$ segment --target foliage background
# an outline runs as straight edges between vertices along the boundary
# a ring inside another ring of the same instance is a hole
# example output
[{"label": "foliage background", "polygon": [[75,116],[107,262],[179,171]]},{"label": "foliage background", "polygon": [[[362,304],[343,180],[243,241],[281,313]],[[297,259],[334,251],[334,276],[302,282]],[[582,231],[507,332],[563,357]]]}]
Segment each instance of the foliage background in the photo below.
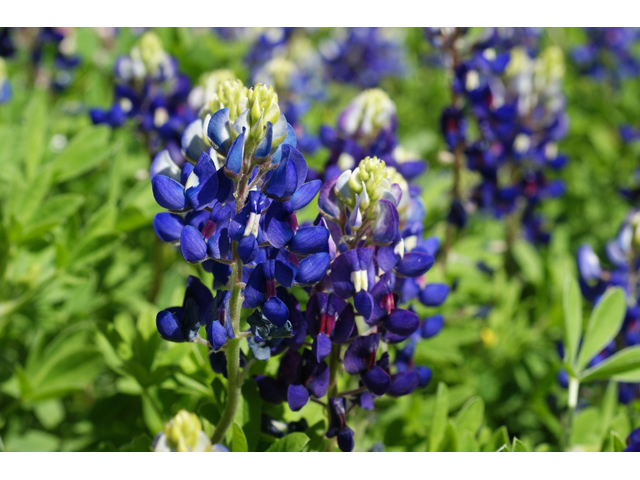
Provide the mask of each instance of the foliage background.
[{"label": "foliage background", "polygon": [[[28,58],[23,56],[7,64],[15,96],[0,108],[0,445],[8,451],[148,450],[153,436],[181,407],[198,413],[210,430],[224,399],[210,393],[221,389],[199,345],[163,343],[155,330],[155,313],[181,300],[187,274],[208,275],[178,259],[179,251],[156,241],[150,222],[160,209],[154,202],[148,177],[149,156],[133,130],[92,126],[86,111],[91,106],[108,106],[111,101],[111,66],[116,55],[128,51],[136,37],[123,28],[112,51],[102,51],[93,29],[78,29],[78,52],[83,61],[72,87],[61,94],[30,87]],[[566,393],[555,381],[561,362],[555,347],[562,336],[562,287],[566,273],[575,274],[574,251],[586,240],[601,252],[607,239],[614,236],[629,207],[616,192],[633,181],[640,151],[622,142],[617,131],[621,123],[640,124],[640,82],[629,79],[616,88],[580,75],[568,59],[564,87],[572,127],[559,149],[571,158],[561,175],[568,187],[567,195],[544,205],[554,223],[551,245],[538,250],[522,240],[515,249],[519,272],[511,277],[504,271],[500,252],[503,225],[492,219],[473,216],[464,236],[455,244],[453,260],[446,273],[436,266],[429,274],[430,281],[443,280],[456,287],[441,310],[447,321],[440,335],[419,343],[415,361],[432,366],[434,378],[426,389],[405,397],[379,400],[374,413],[360,413],[352,424],[358,449],[378,448],[381,441],[387,451],[497,449],[506,434],[520,438],[522,449],[559,450],[564,444]],[[382,85],[397,105],[401,144],[428,160],[431,170],[420,179],[428,212],[427,229],[443,237],[452,176],[449,166],[438,161],[438,152],[446,148],[438,129],[440,113],[450,100],[445,71],[425,64],[430,48],[419,29],[407,29],[406,42],[410,70],[404,78],[386,80]],[[224,43],[212,34],[185,29],[156,29],[168,51],[179,59],[182,70],[195,81],[202,72],[229,67],[245,81],[248,73],[241,60],[249,45]],[[596,384],[584,389],[583,399],[569,447],[592,450],[611,448],[604,432],[613,427],[623,439],[640,421],[640,401],[627,407],[605,401],[606,385]],[[267,448],[274,440],[260,432],[261,408],[276,418],[307,419],[310,450],[326,448],[324,416],[316,404],[295,413],[283,406],[259,405],[255,382],[247,382],[240,422],[251,450]],[[354,87],[330,85],[328,100],[314,106],[305,119],[313,132],[323,123],[333,124],[339,111],[358,93]],[[543,44],[558,44],[566,54],[585,37],[578,29],[553,29],[545,31]],[[496,270],[492,276],[475,267],[481,260]],[[310,165],[323,163],[326,150],[308,159]],[[478,314],[491,306],[486,318]]]}]

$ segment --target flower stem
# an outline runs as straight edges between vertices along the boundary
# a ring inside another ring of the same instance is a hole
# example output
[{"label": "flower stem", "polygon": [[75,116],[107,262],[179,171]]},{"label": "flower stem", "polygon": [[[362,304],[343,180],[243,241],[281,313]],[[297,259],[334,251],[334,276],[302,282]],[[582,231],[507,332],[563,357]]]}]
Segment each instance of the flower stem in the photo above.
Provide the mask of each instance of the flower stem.
[{"label": "flower stem", "polygon": [[568,412],[567,427],[565,431],[564,450],[568,451],[570,445],[571,433],[574,419],[574,415],[578,400],[579,389],[580,383],[578,379],[571,376],[569,380],[568,391]]},{"label": "flower stem", "polygon": [[226,352],[227,364],[227,399],[224,411],[216,427],[212,437],[212,443],[219,443],[223,440],[226,433],[233,421],[237,411],[241,394],[241,389],[244,378],[240,373],[240,337],[239,339],[241,311],[243,301],[242,282],[242,263],[237,252],[237,242],[233,242],[233,263],[231,266],[231,284],[230,315],[233,328],[236,338],[228,341]]}]

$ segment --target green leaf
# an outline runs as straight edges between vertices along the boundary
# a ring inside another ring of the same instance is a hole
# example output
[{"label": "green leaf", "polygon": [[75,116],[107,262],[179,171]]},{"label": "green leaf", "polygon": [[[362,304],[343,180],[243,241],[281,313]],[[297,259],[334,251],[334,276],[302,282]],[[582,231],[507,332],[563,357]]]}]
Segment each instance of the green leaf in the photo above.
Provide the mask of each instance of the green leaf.
[{"label": "green leaf", "polygon": [[437,452],[444,437],[448,416],[448,388],[445,383],[439,382],[437,390],[435,404],[433,414],[433,418],[429,435],[429,452]]},{"label": "green leaf", "polygon": [[102,259],[110,255],[115,248],[120,244],[120,234],[107,234],[94,237],[88,237],[81,240],[72,251],[70,255],[72,268],[85,267]]},{"label": "green leaf", "polygon": [[23,126],[22,145],[24,150],[25,172],[28,179],[33,178],[42,159],[45,147],[45,140],[47,116],[46,96],[38,91],[32,98],[26,109],[25,118],[25,122]]},{"label": "green leaf", "polygon": [[479,450],[478,442],[470,431],[466,430],[460,433],[457,444],[458,445],[457,452],[478,452]]},{"label": "green leaf", "polygon": [[620,331],[626,310],[626,304],[624,292],[621,288],[616,287],[607,291],[600,300],[591,314],[580,352],[576,364],[577,371],[581,372],[591,359],[603,349],[615,336]]},{"label": "green leaf", "polygon": [[588,407],[576,413],[573,422],[569,444],[574,451],[598,451],[600,448],[600,421],[598,408],[593,407]]},{"label": "green leaf", "polygon": [[25,240],[35,238],[57,225],[77,211],[84,201],[83,195],[71,193],[57,195],[46,201],[38,211],[33,221],[28,223],[26,226],[20,239]]},{"label": "green leaf", "polygon": [[242,428],[238,423],[234,422],[233,427],[232,452],[248,452],[247,440]]},{"label": "green leaf", "polygon": [[632,372],[640,368],[640,345],[626,348],[616,353],[597,365],[585,371],[581,378],[581,381],[587,381],[607,379],[619,375],[623,375],[628,372]]},{"label": "green leaf", "polygon": [[502,426],[497,430],[495,431],[487,445],[482,449],[485,451],[492,451],[490,452],[500,451],[504,449],[509,452],[509,438],[508,431],[506,426]]},{"label": "green leaf", "polygon": [[469,431],[474,437],[482,425],[484,416],[484,401],[479,397],[475,397],[468,400],[457,415],[455,421],[458,432]]},{"label": "green leaf", "polygon": [[34,405],[34,412],[39,421],[46,429],[50,430],[58,426],[65,418],[65,410],[61,400],[59,399],[53,399],[42,402],[39,402]]},{"label": "green leaf", "polygon": [[623,452],[626,447],[625,443],[618,433],[612,430],[610,432],[610,446],[612,450],[610,451],[615,452]]},{"label": "green leaf", "polygon": [[572,275],[568,274],[566,279],[563,298],[564,320],[565,361],[573,367],[575,366],[576,356],[582,330],[582,307],[581,294],[577,283]]},{"label": "green leaf", "polygon": [[530,242],[522,240],[517,240],[513,245],[512,252],[515,259],[527,280],[534,285],[538,285],[542,283],[544,274],[542,261],[540,255]]},{"label": "green leaf", "polygon": [[250,379],[245,381],[242,387],[243,411],[243,431],[247,433],[248,447],[249,451],[256,451],[261,430],[261,423],[262,407],[257,384],[254,380]]},{"label": "green leaf", "polygon": [[516,437],[513,438],[513,443],[511,449],[512,452],[526,452],[528,451],[523,443]]},{"label": "green leaf", "polygon": [[309,441],[309,437],[305,434],[301,432],[295,432],[290,434],[289,434],[273,443],[267,450],[267,452],[300,452],[306,445]]},{"label": "green leaf", "polygon": [[110,152],[107,141],[110,135],[110,129],[104,126],[97,127],[91,126],[86,128],[73,137],[73,138],[62,152],[56,156],[52,162],[54,169],[56,181],[61,182],[67,181],[77,177],[93,169],[102,163],[106,159]]},{"label": "green leaf", "polygon": [[607,387],[602,404],[600,421],[601,437],[603,442],[606,438],[606,434],[609,429],[617,407],[618,401],[618,386],[616,382],[610,381]]}]

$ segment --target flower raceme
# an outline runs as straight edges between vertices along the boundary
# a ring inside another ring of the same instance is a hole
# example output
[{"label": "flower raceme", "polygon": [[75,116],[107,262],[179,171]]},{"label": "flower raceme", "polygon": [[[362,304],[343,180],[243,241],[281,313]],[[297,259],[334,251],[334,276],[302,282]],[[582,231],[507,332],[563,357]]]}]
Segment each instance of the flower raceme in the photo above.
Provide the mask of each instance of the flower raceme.
[{"label": "flower raceme", "polygon": [[[426,283],[425,275],[433,264],[438,245],[437,238],[422,239],[422,218],[407,200],[410,187],[400,173],[377,157],[367,157],[321,186],[321,180],[306,181],[308,171],[304,157],[296,148],[296,134],[280,111],[277,96],[273,89],[260,84],[248,89],[238,80],[225,80],[183,133],[182,146],[187,162],[180,168],[166,151],[159,152],[151,166],[152,193],[159,205],[169,211],[156,214],[153,226],[160,240],[179,246],[184,259],[213,274],[216,295],[196,277],[189,277],[183,305],[162,310],[157,317],[157,329],[164,339],[176,342],[195,342],[209,346],[211,369],[228,377],[227,409],[216,427],[212,442],[220,442],[232,421],[239,392],[239,368],[250,368],[249,355],[262,362],[279,355],[279,369],[275,378],[259,374],[255,378],[264,401],[286,402],[293,411],[300,410],[312,399],[321,403],[324,396],[330,417],[329,438],[337,436],[340,449],[353,450],[353,432],[346,425],[346,413],[354,404],[369,410],[380,395],[402,396],[428,383],[431,373],[427,366],[414,365],[412,348],[399,348],[393,360],[389,354],[395,344],[435,335],[440,328],[430,319],[422,321],[412,309],[400,305],[414,299],[428,306],[439,306],[448,295],[447,285]],[[311,223],[300,223],[296,214],[318,195],[319,216]],[[337,374],[342,367],[353,379],[355,389],[340,393]],[[305,309],[293,293],[306,292],[309,298]],[[245,328],[240,321],[241,308],[249,310]],[[240,340],[246,338],[248,349],[240,350]],[[199,336],[201,326],[206,331],[206,340]],[[336,420],[342,426],[334,433]]]}]

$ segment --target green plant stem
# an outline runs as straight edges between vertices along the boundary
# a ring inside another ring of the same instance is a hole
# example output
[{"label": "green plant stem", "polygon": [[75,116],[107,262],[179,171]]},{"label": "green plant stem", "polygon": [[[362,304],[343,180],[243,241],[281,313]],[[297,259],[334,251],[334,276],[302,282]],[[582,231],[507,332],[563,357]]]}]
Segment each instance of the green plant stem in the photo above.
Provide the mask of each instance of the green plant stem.
[{"label": "green plant stem", "polygon": [[577,405],[579,389],[580,384],[578,379],[571,376],[569,380],[568,393],[568,411],[567,426],[565,431],[564,450],[567,451],[570,445],[571,433],[574,421],[574,417],[575,411]]},{"label": "green plant stem", "polygon": [[231,284],[232,286],[230,304],[230,313],[233,330],[236,336],[233,340],[229,340],[227,344],[226,354],[227,360],[227,399],[224,411],[218,423],[212,436],[212,443],[220,443],[224,438],[227,431],[232,424],[237,411],[241,395],[241,389],[244,378],[240,373],[240,338],[239,338],[241,311],[243,300],[242,263],[237,252],[237,242],[233,242],[233,263],[231,266]]}]

